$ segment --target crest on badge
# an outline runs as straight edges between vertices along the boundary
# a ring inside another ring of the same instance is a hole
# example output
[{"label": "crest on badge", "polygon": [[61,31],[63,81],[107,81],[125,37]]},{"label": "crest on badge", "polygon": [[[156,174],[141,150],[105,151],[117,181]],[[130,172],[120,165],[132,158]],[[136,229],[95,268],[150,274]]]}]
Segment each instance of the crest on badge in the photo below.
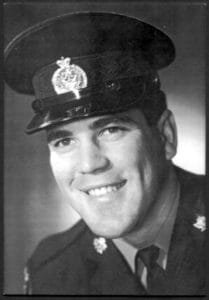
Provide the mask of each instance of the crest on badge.
[{"label": "crest on badge", "polygon": [[62,58],[55,63],[60,67],[53,73],[53,75],[51,81],[54,89],[57,94],[62,94],[70,92],[74,93],[76,97],[76,99],[80,99],[80,90],[87,87],[87,82],[88,82],[86,73],[85,72],[82,68],[75,64],[70,64],[70,59],[68,56],[67,58],[61,57]]},{"label": "crest on badge", "polygon": [[97,253],[102,254],[103,254],[103,253],[107,248],[107,246],[106,239],[102,237],[98,237],[100,238],[94,238],[93,243],[95,249]]}]

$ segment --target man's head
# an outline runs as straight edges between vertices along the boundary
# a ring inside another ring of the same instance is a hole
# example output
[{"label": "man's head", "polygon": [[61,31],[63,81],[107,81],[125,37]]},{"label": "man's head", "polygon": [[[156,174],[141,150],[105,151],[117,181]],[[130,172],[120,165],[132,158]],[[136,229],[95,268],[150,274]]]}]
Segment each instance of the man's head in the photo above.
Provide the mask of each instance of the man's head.
[{"label": "man's head", "polygon": [[125,112],[94,117],[68,123],[47,130],[47,135],[50,152],[50,161],[53,172],[59,186],[68,199],[70,204],[81,216],[87,224],[96,234],[111,238],[125,235],[140,227],[155,206],[162,205],[159,201],[169,173],[170,161],[175,154],[176,148],[176,139],[175,124],[171,112],[166,110],[161,116],[156,126],[150,126],[140,109],[132,109]]},{"label": "man's head", "polygon": [[161,90],[157,71],[171,63],[175,55],[173,43],[164,33],[149,25],[129,17],[108,13],[80,13],[59,17],[34,26],[16,38],[6,49],[5,72],[7,83],[17,91],[35,95],[36,99],[32,105],[35,115],[26,130],[29,134],[45,129],[47,133],[52,170],[61,189],[68,197],[71,204],[95,233],[109,237],[114,237],[126,234],[141,226],[144,220],[153,207],[161,204],[156,201],[165,182],[171,159],[176,153],[176,137],[175,124],[172,114],[167,110],[165,96]]}]

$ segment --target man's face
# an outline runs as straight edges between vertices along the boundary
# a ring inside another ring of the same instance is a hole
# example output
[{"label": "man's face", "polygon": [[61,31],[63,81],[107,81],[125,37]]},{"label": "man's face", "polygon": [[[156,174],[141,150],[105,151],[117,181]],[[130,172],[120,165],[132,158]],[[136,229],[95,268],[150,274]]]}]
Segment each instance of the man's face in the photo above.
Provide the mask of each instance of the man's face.
[{"label": "man's face", "polygon": [[164,147],[159,134],[149,127],[143,115],[140,111],[135,109],[125,112],[112,115],[108,115],[89,118],[58,126],[47,131],[48,142],[50,151],[50,162],[54,175],[59,186],[69,200],[70,205],[77,211],[94,233],[101,236],[112,238],[126,235],[142,225],[144,221],[151,211],[158,198],[157,196],[164,180],[167,165],[165,156]]}]

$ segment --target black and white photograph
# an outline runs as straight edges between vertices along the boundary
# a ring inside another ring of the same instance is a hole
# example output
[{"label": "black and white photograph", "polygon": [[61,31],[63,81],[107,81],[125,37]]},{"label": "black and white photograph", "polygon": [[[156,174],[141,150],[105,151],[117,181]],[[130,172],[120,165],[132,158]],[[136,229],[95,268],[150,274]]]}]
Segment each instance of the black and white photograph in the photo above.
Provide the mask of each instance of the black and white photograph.
[{"label": "black and white photograph", "polygon": [[205,154],[206,92],[206,1],[83,1],[23,2],[7,1],[4,5],[4,202],[4,295],[39,295],[70,296],[83,295],[132,296],[206,296],[206,229],[205,196],[206,178]]}]

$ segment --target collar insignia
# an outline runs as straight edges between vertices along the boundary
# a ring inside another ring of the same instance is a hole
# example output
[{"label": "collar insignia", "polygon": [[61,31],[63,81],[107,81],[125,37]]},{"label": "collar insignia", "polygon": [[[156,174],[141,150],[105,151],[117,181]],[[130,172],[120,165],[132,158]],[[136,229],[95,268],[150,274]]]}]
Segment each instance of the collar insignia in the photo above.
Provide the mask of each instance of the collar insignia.
[{"label": "collar insignia", "polygon": [[204,216],[198,215],[196,219],[196,223],[193,224],[194,227],[198,229],[202,232],[206,230],[206,217]]},{"label": "collar insignia", "polygon": [[99,254],[103,254],[103,253],[107,248],[106,239],[102,237],[98,237],[100,238],[94,238],[93,243],[93,245],[97,253],[98,252]]},{"label": "collar insignia", "polygon": [[59,67],[53,74],[51,81],[54,89],[57,94],[62,94],[70,92],[74,92],[76,99],[80,99],[80,97],[79,90],[87,87],[87,76],[85,72],[82,68],[77,65],[73,64],[69,64],[71,59],[67,57],[68,58],[61,57],[61,59],[56,61],[56,63]]}]

